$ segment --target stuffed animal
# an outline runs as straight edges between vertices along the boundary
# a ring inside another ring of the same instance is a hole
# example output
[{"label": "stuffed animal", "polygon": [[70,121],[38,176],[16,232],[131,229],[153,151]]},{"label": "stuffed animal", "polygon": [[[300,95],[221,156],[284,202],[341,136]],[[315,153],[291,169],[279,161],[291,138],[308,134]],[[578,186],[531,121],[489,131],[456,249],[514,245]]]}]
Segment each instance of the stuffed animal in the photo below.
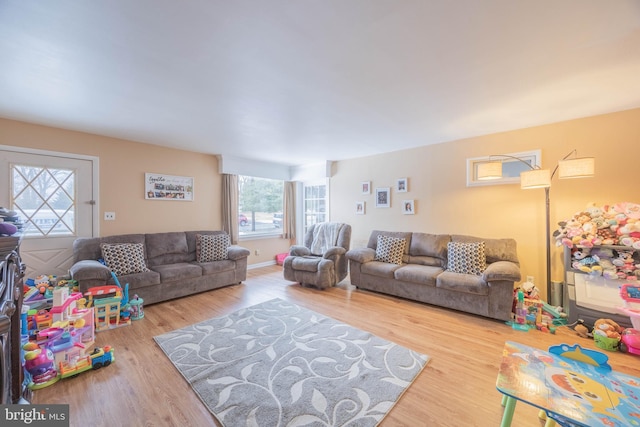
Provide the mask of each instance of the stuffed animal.
[{"label": "stuffed animal", "polygon": [[637,269],[634,264],[633,254],[633,250],[617,250],[617,258],[613,259],[613,263],[617,268],[617,274],[620,279],[624,279],[631,278],[635,277],[633,272]]},{"label": "stuffed animal", "polygon": [[594,266],[599,268],[597,265],[599,260],[590,255],[590,248],[581,248],[573,251],[572,256],[573,261],[572,263],[572,267],[577,270],[587,273],[592,273]]},{"label": "stuffed animal", "polygon": [[529,299],[539,299],[539,291],[537,287],[536,287],[534,283],[528,281],[524,283],[523,283],[520,288],[524,293],[525,297]]},{"label": "stuffed animal", "polygon": [[[614,265],[612,261],[614,257],[614,253],[612,249],[599,247],[591,250],[591,254],[596,260],[597,258],[599,268],[598,275],[602,275],[604,278],[613,280],[618,279],[616,266]],[[594,270],[592,267],[592,271]]]},{"label": "stuffed animal", "polygon": [[577,324],[574,328],[574,329],[578,336],[585,338],[589,338],[590,337],[590,333],[588,328],[583,324]]},{"label": "stuffed animal", "polygon": [[609,338],[620,339],[622,331],[625,329],[620,326],[614,321],[610,319],[605,318],[601,318],[596,321],[594,325],[593,332],[594,336],[596,334]]}]

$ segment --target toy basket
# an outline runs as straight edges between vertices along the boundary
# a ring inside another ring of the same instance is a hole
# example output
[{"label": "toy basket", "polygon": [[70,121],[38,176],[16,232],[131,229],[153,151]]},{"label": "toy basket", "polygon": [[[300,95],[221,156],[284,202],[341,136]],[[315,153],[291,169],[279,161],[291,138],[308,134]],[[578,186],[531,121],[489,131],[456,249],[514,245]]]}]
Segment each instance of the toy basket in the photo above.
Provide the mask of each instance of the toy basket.
[{"label": "toy basket", "polygon": [[604,350],[613,351],[617,351],[619,346],[620,338],[609,338],[598,334],[594,334],[594,341],[596,346]]}]

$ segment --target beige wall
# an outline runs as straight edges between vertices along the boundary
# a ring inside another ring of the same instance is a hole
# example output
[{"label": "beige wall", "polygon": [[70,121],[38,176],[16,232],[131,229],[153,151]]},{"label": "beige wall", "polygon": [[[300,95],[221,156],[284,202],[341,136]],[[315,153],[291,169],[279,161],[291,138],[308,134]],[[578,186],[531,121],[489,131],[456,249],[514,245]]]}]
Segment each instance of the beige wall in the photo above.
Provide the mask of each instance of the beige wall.
[{"label": "beige wall", "polygon": [[[517,241],[523,274],[535,276],[536,284],[543,285],[545,273],[544,190],[521,190],[517,184],[466,188],[466,158],[495,154],[542,149],[543,167],[550,167],[575,147],[582,156],[596,156],[596,178],[575,180],[553,180],[551,192],[552,231],[557,222],[583,209],[591,202],[601,205],[625,201],[639,202],[637,156],[640,139],[640,108],[616,113],[433,145],[381,155],[337,162],[335,175],[331,180],[331,220],[349,222],[353,227],[352,247],[364,246],[372,229],[470,234],[482,237],[514,237]],[[215,156],[170,149],[152,145],[0,119],[0,144],[98,156],[100,160],[100,212],[115,211],[118,220],[111,222],[100,221],[101,235],[220,228],[221,220],[220,190],[221,180]],[[151,201],[144,199],[143,180],[145,171],[195,177],[195,200],[191,202]],[[282,239],[258,239],[240,243],[251,250],[249,265],[273,261],[275,254],[288,251],[290,241]],[[375,209],[373,195],[360,195],[360,182],[372,180],[372,187],[394,187],[397,178],[409,178],[409,193],[392,193],[392,206],[388,209]],[[416,200],[416,215],[402,215],[399,201],[406,198]],[[554,247],[553,280],[562,280],[560,250]],[[366,201],[366,215],[354,215],[355,201]]]},{"label": "beige wall", "polygon": [[[440,233],[470,234],[481,237],[512,237],[516,239],[523,275],[533,275],[541,291],[545,292],[545,227],[544,190],[521,190],[519,185],[466,186],[466,158],[542,149],[543,168],[552,167],[575,147],[581,156],[596,157],[596,178],[561,180],[554,178],[551,190],[551,231],[555,229],[558,222],[585,208],[591,202],[601,205],[625,201],[640,202],[637,167],[640,138],[640,108],[616,113],[433,145],[376,156],[338,162],[336,175],[331,179],[331,220],[348,222],[353,225],[352,247],[364,246],[372,229]],[[360,182],[371,181],[373,187],[394,187],[397,179],[404,177],[409,179],[409,193],[397,193],[392,190],[391,209],[375,208],[374,194],[364,196],[360,194]],[[562,281],[561,248],[552,247],[552,280]],[[415,199],[416,215],[402,215],[400,203],[403,199]],[[366,215],[355,215],[355,201],[366,201]]]},{"label": "beige wall", "polygon": [[[95,156],[99,158],[100,172],[100,236],[117,234],[210,229],[221,229],[221,177],[216,156],[196,153],[118,139],[15,121],[0,118],[0,145],[5,145]],[[148,200],[144,198],[144,172],[194,177],[194,202]],[[281,239],[264,239],[244,245],[252,249],[249,265],[274,260],[274,254],[286,251],[290,241]],[[103,211],[116,211],[116,221],[103,221]],[[255,249],[260,249],[261,256],[255,256]]]}]

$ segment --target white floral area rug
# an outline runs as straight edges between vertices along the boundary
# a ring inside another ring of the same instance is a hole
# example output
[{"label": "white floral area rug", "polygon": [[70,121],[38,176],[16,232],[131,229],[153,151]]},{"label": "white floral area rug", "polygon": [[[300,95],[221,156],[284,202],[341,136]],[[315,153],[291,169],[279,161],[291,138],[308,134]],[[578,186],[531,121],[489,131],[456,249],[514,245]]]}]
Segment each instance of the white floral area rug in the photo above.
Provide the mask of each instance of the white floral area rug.
[{"label": "white floral area rug", "polygon": [[286,427],[291,426],[375,426],[383,419],[429,361],[429,357],[284,300],[274,299],[269,301],[155,337],[157,343],[221,424],[227,427],[242,426]]}]

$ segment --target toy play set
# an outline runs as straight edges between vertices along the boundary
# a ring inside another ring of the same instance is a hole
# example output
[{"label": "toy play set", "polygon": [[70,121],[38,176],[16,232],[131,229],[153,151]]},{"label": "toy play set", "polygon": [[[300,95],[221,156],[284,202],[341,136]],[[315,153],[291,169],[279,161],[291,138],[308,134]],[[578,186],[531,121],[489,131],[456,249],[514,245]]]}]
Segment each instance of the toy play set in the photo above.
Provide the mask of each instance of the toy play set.
[{"label": "toy play set", "polygon": [[123,289],[114,273],[112,275],[115,285],[107,284],[89,289],[84,295],[78,291],[76,282],[71,280],[59,280],[54,276],[40,276],[25,281],[24,298],[21,327],[24,359],[25,382],[30,389],[35,390],[49,386],[64,378],[72,377],[84,372],[107,366],[115,361],[113,348],[109,346],[93,348],[95,333],[124,326],[130,325],[132,320],[138,320],[144,317],[143,300],[136,295],[129,301],[127,283]]},{"label": "toy play set", "polygon": [[539,291],[533,282],[533,278],[528,276],[527,281],[514,291],[514,304],[513,308],[514,318],[509,324],[515,329],[525,331],[532,329],[536,329],[540,331],[554,333],[558,326],[566,325],[566,314],[562,312],[562,307],[553,307],[548,304],[539,297]]}]

